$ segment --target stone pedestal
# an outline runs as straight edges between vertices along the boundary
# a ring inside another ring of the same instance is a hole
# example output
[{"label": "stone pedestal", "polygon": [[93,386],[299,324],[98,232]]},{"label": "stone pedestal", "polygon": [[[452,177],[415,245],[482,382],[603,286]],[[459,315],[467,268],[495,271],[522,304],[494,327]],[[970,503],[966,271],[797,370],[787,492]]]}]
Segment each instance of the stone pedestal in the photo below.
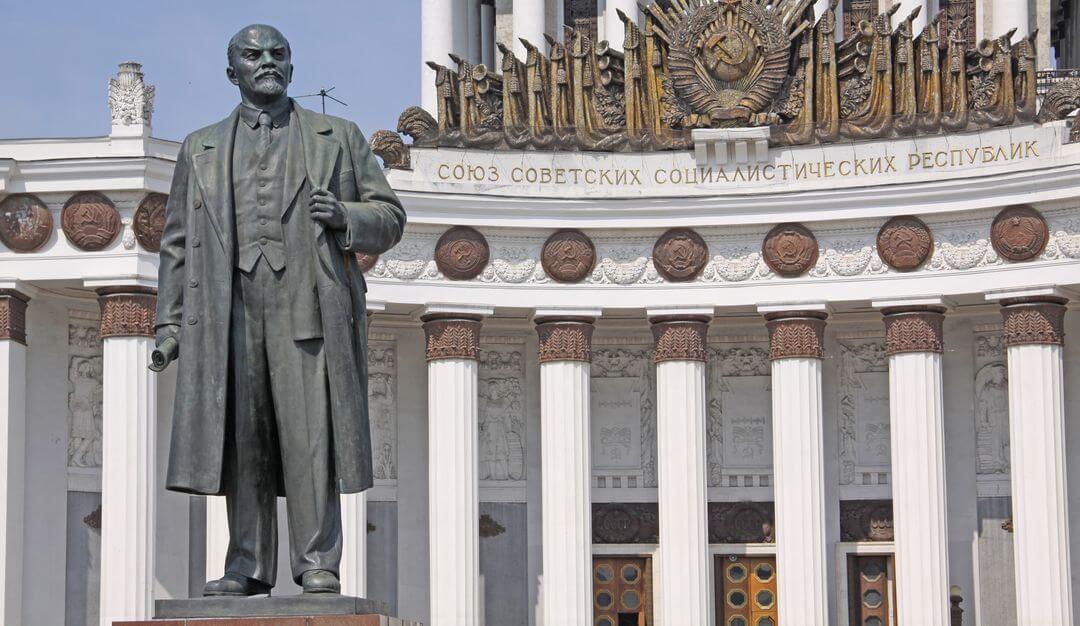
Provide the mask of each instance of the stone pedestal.
[{"label": "stone pedestal", "polygon": [[386,615],[386,607],[381,603],[361,598],[337,595],[297,596],[239,598],[206,598],[175,600],[157,600],[155,607],[156,619],[139,621],[116,621],[113,625],[143,626],[422,626],[417,622],[406,621]]},{"label": "stone pedestal", "polygon": [[194,619],[157,620],[136,622],[115,622],[114,625],[135,626],[423,626],[418,622],[407,621],[382,615],[365,615],[361,616],[303,616],[281,617],[241,618]]}]

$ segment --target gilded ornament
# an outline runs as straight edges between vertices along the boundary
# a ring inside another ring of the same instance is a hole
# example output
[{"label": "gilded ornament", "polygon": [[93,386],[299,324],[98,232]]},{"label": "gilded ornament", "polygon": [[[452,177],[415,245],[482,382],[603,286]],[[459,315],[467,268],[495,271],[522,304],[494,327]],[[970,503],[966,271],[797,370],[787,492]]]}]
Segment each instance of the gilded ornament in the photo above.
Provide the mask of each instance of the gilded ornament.
[{"label": "gilded ornament", "polygon": [[917,307],[905,308],[904,307],[883,310],[886,329],[886,351],[888,355],[917,352],[928,352],[939,353],[943,352],[943,337],[944,307]]},{"label": "gilded ornament", "polygon": [[9,290],[0,290],[0,340],[11,340],[26,345],[26,311],[29,298],[20,292]]},{"label": "gilded ornament", "polygon": [[658,364],[669,361],[706,361],[706,339],[709,321],[709,317],[695,317],[679,318],[659,317],[652,320],[652,330],[655,342],[654,362]]},{"label": "gilded ornament", "polygon": [[481,326],[480,318],[466,317],[449,317],[437,315],[430,315],[422,318],[426,339],[426,353],[428,361],[440,359],[465,359],[476,360],[479,355],[479,338]]},{"label": "gilded ornament", "polygon": [[912,216],[897,216],[884,223],[877,236],[877,250],[882,260],[891,267],[899,271],[910,271],[918,268],[929,258],[933,250],[934,243],[931,231],[922,220]]},{"label": "gilded ornament", "polygon": [[1050,233],[1046,221],[1038,211],[1028,205],[1015,205],[1003,209],[993,221],[991,229],[991,242],[996,252],[1003,258],[1014,261],[1026,261],[1038,257],[1044,250],[1049,240]]},{"label": "gilded ornament", "polygon": [[546,274],[556,281],[568,283],[574,283],[579,282],[589,276],[592,271],[596,261],[596,252],[595,247],[591,239],[581,232],[576,230],[560,230],[550,236],[543,245],[541,252],[541,262]]},{"label": "gilded ornament", "polygon": [[166,207],[168,196],[160,193],[151,193],[145,197],[136,210],[133,220],[133,229],[137,240],[144,250],[155,253],[160,252],[161,238],[164,230],[165,222]]},{"label": "gilded ornament", "polygon": [[65,204],[61,213],[61,226],[68,240],[76,247],[85,251],[94,251],[101,250],[109,246],[120,232],[121,222],[119,213],[108,197],[98,192],[90,191],[74,195]]},{"label": "gilded ornament", "polygon": [[1031,345],[1064,345],[1064,320],[1067,300],[1063,298],[1045,297],[1043,298],[1030,298],[1010,299],[1002,302],[1002,312],[1004,324],[1004,342],[1006,346]]},{"label": "gilded ornament", "polygon": [[766,235],[762,249],[762,256],[768,266],[779,275],[787,277],[796,277],[802,275],[817,263],[819,251],[816,239],[811,231],[800,224],[789,223],[776,226]]},{"label": "gilded ornament", "polygon": [[45,244],[51,235],[53,227],[53,218],[47,206],[36,196],[29,194],[11,194],[0,203],[0,242],[12,250],[18,252],[32,252]]},{"label": "gilded ornament", "polygon": [[546,319],[542,318],[537,320],[537,328],[539,339],[539,361],[542,363],[558,361],[570,361],[591,362],[591,338],[594,328],[592,318]]},{"label": "gilded ornament", "polygon": [[154,289],[133,289],[120,290],[106,289],[99,292],[99,302],[101,310],[100,336],[104,338],[113,337],[155,337],[155,329],[157,294]]},{"label": "gilded ornament", "polygon": [[765,318],[770,337],[770,347],[769,360],[775,360],[789,358],[824,358],[824,333],[826,314],[819,312],[805,312],[796,311],[765,314]]},{"label": "gilded ornament", "polygon": [[372,152],[382,160],[385,168],[406,170],[411,169],[411,161],[409,148],[397,133],[387,130],[379,130],[372,134],[370,144]]},{"label": "gilded ornament", "polygon": [[699,234],[689,228],[675,228],[667,231],[659,238],[654,246],[652,257],[657,271],[666,279],[673,282],[686,282],[695,279],[704,269],[708,261],[709,252],[707,244]]},{"label": "gilded ornament", "polygon": [[474,278],[483,272],[489,261],[490,251],[486,238],[474,228],[462,226],[455,226],[445,232],[437,242],[435,252],[435,261],[440,271],[448,278],[452,280],[468,280]]}]

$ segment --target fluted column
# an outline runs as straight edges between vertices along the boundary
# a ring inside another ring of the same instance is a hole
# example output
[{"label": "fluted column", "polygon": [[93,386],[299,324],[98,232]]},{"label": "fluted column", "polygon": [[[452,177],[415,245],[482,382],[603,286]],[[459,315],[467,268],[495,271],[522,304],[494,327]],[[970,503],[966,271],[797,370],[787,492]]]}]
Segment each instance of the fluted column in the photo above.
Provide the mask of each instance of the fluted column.
[{"label": "fluted column", "polygon": [[659,587],[656,591],[657,622],[664,625],[707,624],[712,622],[712,591],[709,586],[710,568],[708,537],[706,436],[705,341],[712,309],[656,315],[650,311],[655,347],[657,398],[657,460],[660,546],[657,554]]},{"label": "fluted column", "polygon": [[26,367],[26,313],[28,296],[20,291],[0,288],[0,620],[7,625],[18,626],[22,624],[23,535],[24,519],[26,400],[27,390]]},{"label": "fluted column", "polygon": [[480,623],[479,584],[478,425],[478,357],[481,316],[440,310],[423,316],[428,364],[430,574],[430,626],[474,626]]},{"label": "fluted column", "polygon": [[464,26],[458,16],[457,3],[461,0],[421,0],[421,106],[433,115],[437,115],[437,95],[435,81],[435,72],[425,64],[430,60],[440,64],[446,64],[450,53],[454,52],[455,36],[455,29]]},{"label": "fluted column", "polygon": [[1073,617],[1065,448],[1063,355],[1065,300],[1052,290],[1033,290],[1047,293],[1015,297],[1011,294],[996,294],[987,297],[1000,300],[1004,322],[1004,343],[1007,347],[1014,561],[1019,626],[1073,625]]},{"label": "fluted column", "polygon": [[224,575],[225,563],[230,540],[225,496],[207,496],[205,500],[206,504],[206,537],[205,576],[207,581],[218,579]]},{"label": "fluted column", "polygon": [[942,365],[944,307],[939,299],[934,305],[895,305],[901,303],[875,303],[883,312],[886,329],[886,349],[889,359],[892,491],[894,517],[897,605],[904,607],[898,614],[898,626],[950,626],[946,481],[945,470]]},{"label": "fluted column", "polygon": [[592,623],[592,536],[591,527],[590,380],[591,344],[594,316],[553,316],[538,312],[537,323],[541,384],[542,523],[543,567],[543,626],[573,626]]},{"label": "fluted column", "polygon": [[148,368],[154,346],[155,290],[135,287],[119,287],[99,290],[99,299],[102,311],[103,367],[102,506],[100,624],[107,626],[118,620],[152,618],[153,612],[156,467],[157,378]]},{"label": "fluted column", "polygon": [[777,310],[773,307],[758,308],[765,314],[770,340],[775,489],[775,525],[780,623],[804,626],[827,626],[827,559],[823,438],[822,380],[823,340],[826,314],[824,305],[800,310]]},{"label": "fluted column", "polygon": [[1017,29],[1013,37],[1014,43],[1030,34],[1030,9],[1029,0],[992,0],[992,37],[998,37],[1003,35],[1013,28]]},{"label": "fluted column", "polygon": [[546,8],[544,0],[513,0],[513,27],[514,49],[517,56],[522,59],[527,58],[527,51],[519,39],[524,39],[546,52],[547,46],[544,36],[546,29]]},{"label": "fluted column", "polygon": [[613,49],[621,52],[624,48],[625,32],[625,26],[617,13],[621,11],[640,25],[640,11],[636,0],[606,0],[606,7],[603,17],[605,38]]}]

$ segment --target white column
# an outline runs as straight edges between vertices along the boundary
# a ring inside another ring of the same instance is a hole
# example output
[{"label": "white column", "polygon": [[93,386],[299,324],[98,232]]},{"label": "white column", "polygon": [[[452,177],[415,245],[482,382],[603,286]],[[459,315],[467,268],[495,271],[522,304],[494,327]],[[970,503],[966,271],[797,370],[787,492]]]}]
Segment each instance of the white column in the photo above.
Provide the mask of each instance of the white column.
[{"label": "white column", "polygon": [[896,604],[900,606],[898,626],[950,626],[950,617],[946,482],[945,469],[942,365],[944,305],[942,299],[928,299],[918,302],[875,302],[874,307],[883,309],[886,327],[886,348],[889,358],[892,491],[894,517],[896,576]]},{"label": "white column", "polygon": [[1015,42],[1027,36],[1031,32],[1030,25],[1030,9],[1028,0],[992,0],[992,37],[998,37],[1003,35],[1013,28],[1017,29],[1012,40]]},{"label": "white column", "polygon": [[219,579],[223,576],[226,563],[226,557],[230,540],[225,496],[208,496],[205,498],[206,504],[206,541],[205,576],[207,581]]},{"label": "white column", "polygon": [[479,592],[478,419],[478,350],[482,315],[491,315],[491,309],[482,312],[472,309],[465,313],[430,307],[423,318],[428,364],[430,591],[430,626],[475,626],[481,623]]},{"label": "white column", "polygon": [[27,382],[26,377],[26,309],[29,298],[22,292],[11,289],[0,289],[0,619],[5,625],[18,626],[22,625],[22,605],[24,502],[26,407]]},{"label": "white column", "polygon": [[514,48],[518,58],[525,59],[527,55],[527,50],[519,40],[525,39],[541,50],[547,50],[546,41],[544,37],[546,30],[546,8],[544,0],[513,0],[513,12]]},{"label": "white column", "polygon": [[779,608],[779,623],[803,626],[828,626],[827,559],[823,434],[822,376],[823,340],[826,312],[825,305],[802,305],[796,307],[758,307],[767,320],[770,340],[775,489],[775,523]]},{"label": "white column", "polygon": [[153,617],[155,500],[157,486],[155,450],[157,413],[157,378],[148,368],[154,345],[155,294],[151,291],[132,288],[101,290],[103,357],[102,516],[101,557],[100,624],[107,626],[118,620],[148,619]]},{"label": "white column", "polygon": [[491,69],[496,69],[495,39],[496,17],[494,0],[481,0],[480,9],[481,53],[481,62]]},{"label": "white column", "polygon": [[677,311],[649,310],[655,342],[657,401],[657,459],[659,519],[658,586],[655,600],[657,623],[666,626],[712,623],[712,596],[708,537],[706,431],[705,338],[713,312],[711,308]]},{"label": "white column", "polygon": [[367,526],[368,522],[367,511],[367,492],[340,495],[343,536],[343,550],[340,571],[341,593],[346,596],[367,597]]},{"label": "white column", "polygon": [[989,294],[987,298],[1001,301],[1004,320],[1004,342],[1007,347],[1014,557],[1017,600],[1017,625],[1022,626],[1071,626],[1073,622],[1064,420],[1063,327],[1066,301],[1055,289],[1033,289],[1027,292]]},{"label": "white column", "polygon": [[575,626],[592,623],[592,541],[591,518],[590,389],[591,338],[596,310],[573,315],[562,311],[557,318],[547,311],[537,311],[541,387],[542,523],[543,566],[543,626]]},{"label": "white column", "polygon": [[456,16],[455,5],[458,0],[422,0],[421,7],[421,91],[421,106],[433,115],[437,115],[437,96],[435,82],[435,72],[425,62],[432,61],[444,65],[448,63],[448,54],[454,52],[455,30],[458,20]]},{"label": "white column", "polygon": [[641,21],[637,0],[607,0],[605,11],[603,15],[605,38],[614,50],[623,51],[625,36],[625,26],[618,14],[619,10],[633,19],[640,25]]},{"label": "white column", "polygon": [[465,0],[466,11],[467,45],[467,57],[470,63],[476,64],[481,62],[482,33],[482,28],[480,0]]}]

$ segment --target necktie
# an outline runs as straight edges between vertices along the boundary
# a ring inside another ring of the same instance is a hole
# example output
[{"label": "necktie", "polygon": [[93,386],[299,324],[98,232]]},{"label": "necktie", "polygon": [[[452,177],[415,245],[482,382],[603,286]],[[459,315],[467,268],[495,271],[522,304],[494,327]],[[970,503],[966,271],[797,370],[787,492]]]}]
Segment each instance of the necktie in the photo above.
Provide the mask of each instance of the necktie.
[{"label": "necktie", "polygon": [[269,148],[271,140],[271,116],[266,112],[261,110],[258,120],[258,126],[259,134],[257,144],[257,152],[261,155],[266,153]]}]

